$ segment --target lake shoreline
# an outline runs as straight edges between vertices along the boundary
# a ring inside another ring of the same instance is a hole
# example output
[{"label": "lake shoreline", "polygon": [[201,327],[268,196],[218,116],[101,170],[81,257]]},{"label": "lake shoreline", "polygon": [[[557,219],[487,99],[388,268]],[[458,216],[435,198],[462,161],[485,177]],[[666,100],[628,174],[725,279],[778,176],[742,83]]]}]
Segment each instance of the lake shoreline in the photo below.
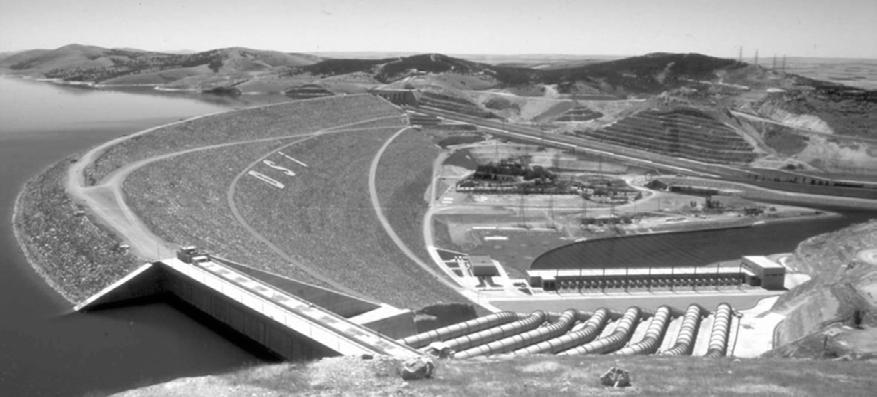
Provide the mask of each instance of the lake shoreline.
[{"label": "lake shoreline", "polygon": [[12,228],[14,237],[25,259],[35,274],[41,278],[45,284],[72,306],[78,303],[65,289],[50,276],[44,261],[38,258],[33,254],[31,245],[26,243],[22,232],[18,226],[22,216],[27,216],[21,212],[21,206],[23,198],[29,187],[32,183],[36,183],[38,178],[62,162],[66,162],[77,155],[74,154],[49,165],[37,173],[26,180],[21,186],[16,196],[13,207],[11,221]]}]

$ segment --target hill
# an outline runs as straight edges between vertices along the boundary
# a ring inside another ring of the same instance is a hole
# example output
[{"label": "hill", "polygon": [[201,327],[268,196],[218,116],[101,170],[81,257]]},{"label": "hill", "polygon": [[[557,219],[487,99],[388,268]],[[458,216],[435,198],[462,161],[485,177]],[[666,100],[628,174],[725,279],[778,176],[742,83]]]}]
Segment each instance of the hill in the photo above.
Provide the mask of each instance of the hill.
[{"label": "hill", "polygon": [[690,80],[714,80],[720,71],[740,68],[746,65],[732,60],[712,57],[700,54],[653,53],[646,55],[605,62],[595,63],[575,67],[547,70],[540,73],[541,83],[559,84],[562,91],[568,91],[575,82],[584,82],[607,91],[623,94],[628,93],[657,93],[682,86]]},{"label": "hill", "polygon": [[[547,69],[537,65],[517,66],[506,64],[493,65],[440,54],[427,54],[382,58],[347,58],[325,59],[313,55],[249,49],[236,47],[192,53],[166,53],[127,49],[113,49],[77,44],[73,44],[55,49],[42,49],[19,52],[0,59],[0,67],[14,73],[70,81],[84,81],[109,84],[175,84],[176,88],[213,88],[220,83],[204,84],[206,80],[221,77],[227,80],[224,84],[236,84],[265,75],[289,79],[299,79],[298,84],[311,83],[330,77],[355,75],[385,84],[428,75],[435,76],[453,75],[481,79],[475,86],[465,85],[467,89],[505,88],[518,87],[518,92],[531,92],[535,86],[556,85],[560,94],[577,94],[625,96],[631,94],[655,94],[680,87],[695,81],[716,81],[722,76],[754,75],[744,63],[698,54],[657,53],[608,61],[594,60],[556,64]],[[433,80],[423,85],[447,88],[447,82]]]},{"label": "hill", "polygon": [[847,356],[867,358],[877,358],[877,279],[877,220],[871,222],[850,227],[836,232],[813,237],[801,243],[789,264],[813,277],[810,281],[786,294],[776,304],[773,310],[786,314],[786,318],[775,330],[775,346],[781,346],[769,355],[784,357],[805,357],[814,358]]},{"label": "hill", "polygon": [[[718,114],[739,111],[746,120],[730,116],[719,118],[756,149],[755,165],[771,168],[796,167],[816,172],[858,175],[871,173],[877,160],[873,130],[877,108],[877,92],[824,82],[765,67],[694,53],[656,53],[620,59],[574,59],[545,66],[534,59],[518,64],[491,64],[440,54],[354,58],[321,58],[311,55],[232,47],[194,53],[163,53],[129,49],[113,49],[73,44],[56,49],[23,51],[0,58],[0,71],[71,82],[92,82],[99,86],[141,85],[222,95],[257,94],[280,94],[294,99],[303,97],[301,87],[314,87],[319,95],[368,92],[375,88],[420,90],[420,103],[473,115],[536,124],[545,130],[587,136],[643,109],[670,110],[678,107],[699,109]],[[733,160],[744,164],[754,159],[748,155]]]},{"label": "hill", "polygon": [[[681,357],[672,358],[601,356],[580,356],[558,357],[533,356],[512,360],[461,360],[439,361],[433,379],[406,382],[396,375],[396,361],[380,357],[370,360],[347,357],[331,358],[309,363],[269,365],[221,375],[181,379],[119,394],[128,397],[163,396],[282,396],[291,394],[313,396],[399,396],[545,396],[634,395],[655,396],[708,395],[712,396],[769,395],[819,396],[830,395],[861,396],[870,395],[876,385],[872,375],[875,363],[762,359],[753,360],[709,359]],[[599,376],[614,365],[630,372],[632,387],[616,390],[600,386]]]},{"label": "hill", "polygon": [[122,77],[127,77],[139,84],[163,84],[168,82],[166,78],[161,78],[158,73],[172,71],[188,70],[190,73],[182,75],[217,74],[227,75],[301,66],[317,62],[320,59],[312,55],[250,49],[237,47],[219,49],[189,54],[176,54],[123,49],[114,49],[74,44],[50,50],[40,49],[20,52],[0,60],[0,67],[15,73],[67,81],[81,81],[98,83],[107,82],[118,84],[131,84]]}]

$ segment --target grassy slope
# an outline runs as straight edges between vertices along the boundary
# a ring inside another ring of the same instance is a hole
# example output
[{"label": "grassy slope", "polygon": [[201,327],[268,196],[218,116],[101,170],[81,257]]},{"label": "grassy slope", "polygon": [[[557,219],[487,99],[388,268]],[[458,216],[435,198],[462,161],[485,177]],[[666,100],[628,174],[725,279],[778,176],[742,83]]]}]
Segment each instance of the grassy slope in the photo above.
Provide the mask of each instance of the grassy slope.
[{"label": "grassy slope", "polygon": [[75,216],[80,209],[67,195],[63,183],[69,163],[62,160],[28,181],[17,201],[14,222],[17,237],[30,262],[52,287],[72,302],[80,301],[123,275],[140,263],[137,259],[115,248],[119,241],[115,236],[86,216]]},{"label": "grassy slope", "polygon": [[213,144],[240,141],[252,139],[291,135],[302,132],[309,132],[350,122],[370,118],[398,114],[397,110],[384,102],[370,95],[354,95],[339,97],[327,97],[314,100],[300,101],[234,111],[164,127],[145,135],[134,138],[112,147],[98,157],[93,165],[86,168],[85,173],[87,180],[99,180],[118,168],[128,163],[160,154]]},{"label": "grassy slope", "polygon": [[[306,274],[291,269],[265,245],[250,236],[233,217],[226,203],[226,192],[235,175],[253,160],[290,140],[279,140],[267,142],[247,144],[186,154],[150,164],[132,173],[125,181],[124,188],[127,202],[149,229],[167,241],[182,245],[193,244],[228,259],[277,272],[282,270],[285,275],[304,281],[313,282]],[[222,166],[217,166],[216,159],[222,159]]]},{"label": "grassy slope", "polygon": [[[391,241],[379,224],[369,199],[368,186],[368,170],[373,157],[379,148],[401,125],[397,125],[380,130],[353,132],[346,134],[326,135],[283,149],[284,153],[308,164],[307,169],[285,161],[282,165],[294,169],[297,176],[281,178],[286,185],[284,189],[276,189],[254,178],[245,178],[240,181],[235,199],[242,214],[253,227],[302,263],[308,264],[323,274],[369,297],[401,307],[417,307],[443,302],[463,301],[462,297],[442,286],[429,282],[430,276],[411,263]],[[274,176],[269,168],[257,165],[254,170]],[[272,157],[276,162],[283,159]]]},{"label": "grassy slope", "polygon": [[391,142],[380,161],[377,172],[377,188],[381,204],[388,219],[393,228],[406,244],[413,251],[425,262],[430,263],[430,258],[426,250],[422,230],[422,219],[428,206],[424,197],[432,176],[432,160],[441,152],[432,141],[420,131],[409,130]]},{"label": "grassy slope", "polygon": [[[877,363],[867,362],[812,361],[767,359],[747,360],[685,358],[592,356],[564,357],[537,356],[511,360],[487,361],[441,361],[432,380],[404,382],[395,373],[396,363],[388,359],[361,361],[355,358],[333,358],[307,364],[283,364],[252,368],[229,374],[178,380],[125,393],[128,397],[159,396],[234,396],[329,395],[360,396],[364,395],[447,396],[564,396],[609,395],[679,396],[683,395],[712,396],[770,395],[819,396],[835,395],[852,396],[870,396],[877,384],[873,376]],[[599,376],[613,365],[630,371],[633,387],[622,391],[614,391],[599,385]]]}]

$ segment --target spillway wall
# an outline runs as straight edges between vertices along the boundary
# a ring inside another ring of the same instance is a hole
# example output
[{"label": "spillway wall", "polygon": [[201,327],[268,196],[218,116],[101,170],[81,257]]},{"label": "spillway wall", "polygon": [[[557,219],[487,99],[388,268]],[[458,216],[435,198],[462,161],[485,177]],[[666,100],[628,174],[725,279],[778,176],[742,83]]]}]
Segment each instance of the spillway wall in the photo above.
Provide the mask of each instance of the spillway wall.
[{"label": "spillway wall", "polygon": [[163,274],[163,286],[181,301],[215,319],[240,334],[260,344],[269,350],[286,360],[295,361],[338,355],[334,351],[296,332],[265,316],[247,308],[240,303],[188,278],[179,275],[172,271],[168,271]]}]

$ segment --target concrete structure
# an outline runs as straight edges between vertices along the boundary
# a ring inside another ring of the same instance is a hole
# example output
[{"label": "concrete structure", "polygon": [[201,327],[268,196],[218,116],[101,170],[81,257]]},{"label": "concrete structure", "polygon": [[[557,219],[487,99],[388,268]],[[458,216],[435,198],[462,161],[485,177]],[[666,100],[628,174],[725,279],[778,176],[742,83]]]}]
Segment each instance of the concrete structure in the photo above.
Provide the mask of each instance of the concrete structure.
[{"label": "concrete structure", "polygon": [[489,256],[484,256],[474,255],[468,257],[468,262],[473,276],[480,277],[492,277],[500,275],[495,263]]},{"label": "concrete structure", "polygon": [[745,270],[741,270],[741,266],[707,266],[703,267],[680,266],[674,267],[583,269],[544,269],[527,271],[530,286],[536,288],[542,288],[546,291],[581,290],[597,290],[615,288],[654,288],[677,287],[718,286],[731,286],[743,284],[746,279]]},{"label": "concrete structure", "polygon": [[[373,309],[362,312],[368,305],[355,305],[349,300],[340,299],[342,307],[349,318],[268,284],[231,267],[210,261],[189,264],[175,258],[144,265],[76,306],[76,311],[86,311],[135,299],[167,295],[199,310],[288,360],[306,359],[334,355],[387,355],[403,358],[419,356],[418,352],[377,331],[382,330],[396,338],[414,333],[413,316],[409,310],[401,310],[385,305],[375,305]],[[339,296],[326,293],[319,298],[331,305]],[[320,288],[294,283],[301,287],[300,291],[315,291]]]},{"label": "concrete structure", "polygon": [[754,276],[750,284],[753,285],[760,285],[764,288],[770,290],[778,290],[784,288],[784,281],[786,270],[784,266],[764,256],[744,256],[741,260],[741,266],[753,274]]}]

